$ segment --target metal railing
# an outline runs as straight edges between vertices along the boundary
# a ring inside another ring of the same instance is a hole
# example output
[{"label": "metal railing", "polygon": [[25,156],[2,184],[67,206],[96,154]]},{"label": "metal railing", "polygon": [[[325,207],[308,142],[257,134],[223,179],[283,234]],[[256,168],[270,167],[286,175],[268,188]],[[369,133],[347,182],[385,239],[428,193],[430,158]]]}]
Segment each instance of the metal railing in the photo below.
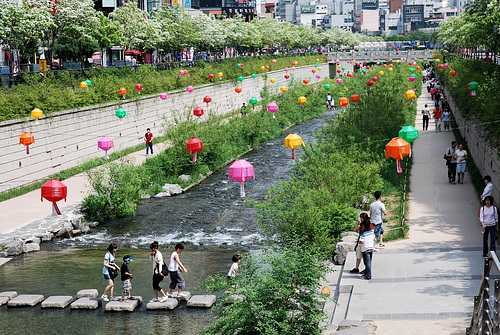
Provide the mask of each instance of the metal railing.
[{"label": "metal railing", "polygon": [[490,283],[491,276],[490,271],[493,265],[495,266],[497,271],[500,272],[500,263],[494,251],[490,251],[488,255],[484,260],[484,272],[478,295],[474,297],[474,307],[470,325],[466,330],[466,335],[495,335],[500,334],[500,280],[496,279],[494,282],[493,292],[491,292]]}]

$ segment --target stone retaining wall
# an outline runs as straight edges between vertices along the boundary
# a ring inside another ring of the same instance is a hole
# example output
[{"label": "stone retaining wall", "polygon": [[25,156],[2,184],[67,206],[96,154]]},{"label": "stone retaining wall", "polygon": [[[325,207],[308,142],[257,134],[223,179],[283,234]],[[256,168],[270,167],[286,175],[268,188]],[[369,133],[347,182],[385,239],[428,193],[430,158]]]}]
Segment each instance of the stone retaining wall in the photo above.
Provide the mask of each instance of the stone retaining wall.
[{"label": "stone retaining wall", "polygon": [[483,138],[483,132],[480,126],[475,126],[481,122],[481,121],[473,119],[468,120],[464,118],[461,112],[453,100],[453,98],[445,86],[444,91],[452,112],[455,118],[460,131],[468,146],[468,155],[473,158],[475,164],[479,170],[482,176],[489,175],[492,177],[492,182],[494,186],[493,197],[498,206],[500,199],[500,162],[498,158],[498,154],[497,149],[491,147]]},{"label": "stone retaining wall", "polygon": [[[144,96],[134,100],[126,100],[95,106],[59,112],[39,120],[38,124],[32,119],[18,119],[0,123],[0,152],[2,159],[0,163],[0,192],[31,183],[56,173],[79,165],[87,159],[105,156],[103,152],[96,146],[100,137],[105,136],[112,138],[116,151],[144,143],[143,136],[149,126],[155,136],[163,134],[173,124],[194,118],[192,111],[197,106],[202,107],[206,113],[200,119],[205,120],[211,115],[222,115],[240,108],[244,101],[248,106],[250,97],[255,97],[260,101],[260,94],[266,83],[265,75],[259,75],[255,78],[247,77],[243,82],[215,80],[213,84],[196,87],[192,94],[182,90],[168,92],[168,100],[161,100],[158,95]],[[311,71],[312,66],[305,66],[289,72],[292,78],[285,83],[284,70],[269,72],[267,76],[276,78],[274,85],[269,83],[272,93],[278,93],[281,85],[289,85],[293,77],[298,81],[308,77],[312,83],[317,82]],[[30,153],[26,154],[26,148],[19,144],[19,136],[25,132],[29,132],[35,136],[35,143],[30,146]],[[127,116],[120,121],[115,115],[115,111],[121,107],[127,112]],[[203,97],[208,95],[213,99],[208,107],[203,101]],[[237,85],[242,88],[241,94],[236,94],[234,89]],[[324,69],[324,78],[326,75],[327,67],[323,63]]]}]

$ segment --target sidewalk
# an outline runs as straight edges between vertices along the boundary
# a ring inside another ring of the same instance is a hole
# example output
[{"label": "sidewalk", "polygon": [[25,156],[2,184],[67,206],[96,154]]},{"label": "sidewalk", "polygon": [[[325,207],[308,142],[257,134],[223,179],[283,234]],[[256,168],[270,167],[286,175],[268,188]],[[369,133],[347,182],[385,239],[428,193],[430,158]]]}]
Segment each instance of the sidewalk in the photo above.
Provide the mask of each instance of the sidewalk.
[{"label": "sidewalk", "polygon": [[[26,225],[35,220],[52,215],[52,205],[49,201],[45,200],[41,203],[41,190],[37,189],[24,195],[0,202],[0,234],[7,233],[15,229],[21,228]],[[81,173],[62,181],[63,184],[67,186],[67,201],[58,201],[58,207],[62,210],[68,206],[80,203],[89,192],[85,173]],[[142,164],[146,159],[145,149],[127,155],[126,157],[134,159],[136,165]],[[166,149],[168,142],[154,143],[154,152],[158,153]]]},{"label": "sidewalk", "polygon": [[410,228],[408,239],[391,242],[373,256],[372,281],[362,280],[359,275],[348,273],[355,265],[355,254],[350,252],[341,273],[340,290],[345,293],[342,300],[348,302],[336,308],[341,312],[334,315],[333,323],[348,320],[364,321],[366,329],[362,327],[352,334],[398,335],[403,334],[464,334],[473,310],[473,296],[477,294],[483,271],[482,237],[477,215],[478,197],[467,173],[463,184],[448,184],[447,169],[443,156],[454,137],[452,132],[434,132],[434,121],[430,122],[428,131],[422,131],[422,117],[420,113],[425,104],[434,105],[424,85],[418,101],[416,125],[421,137],[413,143],[413,163],[410,179],[409,208],[408,224]]}]

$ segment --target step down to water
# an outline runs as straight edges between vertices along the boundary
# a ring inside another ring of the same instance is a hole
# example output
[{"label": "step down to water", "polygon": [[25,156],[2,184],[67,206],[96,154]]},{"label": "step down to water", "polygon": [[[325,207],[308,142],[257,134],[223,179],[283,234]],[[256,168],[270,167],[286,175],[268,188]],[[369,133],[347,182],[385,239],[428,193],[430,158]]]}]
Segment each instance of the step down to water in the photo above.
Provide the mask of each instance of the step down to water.
[{"label": "step down to water", "polygon": [[0,292],[0,306],[9,303],[7,302],[14,298],[18,295],[16,291],[3,291],[5,292]]},{"label": "step down to water", "polygon": [[44,300],[44,296],[42,295],[19,295],[7,302],[8,307],[31,307],[35,306]]},{"label": "step down to water", "polygon": [[200,307],[209,308],[214,304],[216,300],[216,296],[214,295],[194,295],[188,300],[187,305],[189,307]]},{"label": "step down to water", "polygon": [[77,299],[85,297],[89,297],[96,298],[99,296],[98,291],[97,289],[83,289],[79,291],[78,290],[76,297]]},{"label": "step down to water", "polygon": [[98,308],[101,304],[101,300],[100,298],[90,297],[84,297],[78,299],[71,304],[70,308],[73,309],[79,309],[94,310]]},{"label": "step down to water", "polygon": [[164,302],[150,302],[146,305],[146,309],[149,310],[167,310],[165,309],[171,310],[178,306],[179,302],[179,300],[174,298],[169,298]]},{"label": "step down to water", "polygon": [[41,307],[44,308],[62,308],[62,309],[66,307],[72,302],[73,302],[73,297],[71,296],[51,296],[42,302]]},{"label": "step down to water", "polygon": [[134,300],[129,300],[121,301],[121,299],[117,301],[111,301],[107,303],[105,307],[105,311],[121,312],[122,311],[133,312],[137,306],[138,307],[141,304],[143,300],[141,296],[133,296]]}]

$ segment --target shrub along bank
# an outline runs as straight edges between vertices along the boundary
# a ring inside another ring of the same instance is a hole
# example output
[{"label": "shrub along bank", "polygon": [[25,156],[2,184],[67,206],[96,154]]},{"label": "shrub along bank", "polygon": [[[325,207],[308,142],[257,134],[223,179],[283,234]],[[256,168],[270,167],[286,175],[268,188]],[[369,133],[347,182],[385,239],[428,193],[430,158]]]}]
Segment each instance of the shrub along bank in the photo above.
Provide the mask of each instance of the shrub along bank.
[{"label": "shrub along bank", "polygon": [[[405,92],[411,88],[417,90],[417,97],[420,93],[421,73],[417,74],[417,78],[413,83],[408,80],[410,73],[408,64],[399,64],[394,66],[394,72],[390,73],[382,67],[376,67],[352,81],[347,80],[347,85],[337,86],[335,92],[337,96],[351,96],[354,92],[362,98],[356,105],[353,104],[321,131],[317,144],[309,146],[294,170],[294,174],[289,182],[283,182],[269,191],[267,202],[257,205],[259,223],[273,238],[277,237],[280,243],[292,240],[299,240],[304,247],[321,253],[325,258],[330,258],[332,253],[332,245],[340,238],[342,233],[353,228],[353,223],[358,211],[367,209],[364,199],[368,198],[368,204],[373,200],[373,192],[380,189],[385,196],[394,195],[399,199],[391,210],[398,220],[402,209],[400,201],[403,189],[404,175],[396,173],[396,164],[392,158],[385,159],[385,145],[394,137],[398,137],[399,130],[405,125],[413,124],[417,105],[412,103],[405,97]],[[367,87],[367,81],[374,76],[378,76],[378,80],[370,91]],[[402,236],[401,230],[397,230],[393,238]],[[378,75],[379,70],[386,72],[383,76]]]},{"label": "shrub along bank", "polygon": [[[81,73],[65,71],[54,73],[42,73],[24,76],[26,83],[10,87],[2,87],[0,98],[0,121],[28,117],[34,108],[39,108],[47,115],[59,111],[116,101],[121,101],[122,97],[119,93],[119,89],[123,87],[127,89],[127,99],[138,97],[138,92],[134,86],[139,83],[142,87],[141,94],[155,94],[180,89],[185,89],[188,85],[197,86],[210,83],[209,74],[213,72],[215,76],[214,83],[219,81],[217,74],[223,72],[223,81],[231,80],[235,81],[240,76],[259,75],[266,72],[261,70],[261,66],[269,66],[271,71],[291,67],[293,62],[298,62],[301,66],[315,63],[318,58],[327,61],[326,55],[304,55],[303,56],[295,55],[248,57],[242,57],[227,59],[217,63],[207,63],[199,62],[196,67],[186,69],[189,74],[181,76],[179,72],[182,68],[159,71],[155,71],[155,66],[147,65],[142,65],[134,69],[128,67],[118,68],[97,68]],[[80,89],[80,81],[91,80],[92,85],[88,91]],[[276,63],[271,63],[271,59],[276,59]],[[237,67],[239,63],[243,63],[243,67]]]}]

